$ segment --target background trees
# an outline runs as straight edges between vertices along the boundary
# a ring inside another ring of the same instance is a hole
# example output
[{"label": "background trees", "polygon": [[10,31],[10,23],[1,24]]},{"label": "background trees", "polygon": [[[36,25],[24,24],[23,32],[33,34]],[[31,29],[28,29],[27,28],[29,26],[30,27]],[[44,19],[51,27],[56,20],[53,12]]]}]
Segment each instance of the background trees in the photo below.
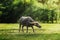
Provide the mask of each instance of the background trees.
[{"label": "background trees", "polygon": [[60,0],[1,0],[0,3],[0,23],[13,23],[17,22],[20,17],[23,16],[31,16],[32,18],[41,22],[48,23],[56,23],[54,22],[58,23],[60,18]]}]

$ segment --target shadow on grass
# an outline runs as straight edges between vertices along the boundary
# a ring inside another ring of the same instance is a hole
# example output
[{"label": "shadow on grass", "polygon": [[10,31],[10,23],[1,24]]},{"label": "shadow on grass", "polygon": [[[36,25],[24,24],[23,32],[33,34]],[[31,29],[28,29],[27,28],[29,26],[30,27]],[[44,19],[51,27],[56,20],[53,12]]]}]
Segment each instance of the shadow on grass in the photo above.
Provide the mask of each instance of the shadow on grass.
[{"label": "shadow on grass", "polygon": [[59,39],[60,40],[60,34],[41,34],[43,33],[39,34],[32,33],[34,34],[26,33],[18,34],[14,34],[2,33],[4,34],[0,34],[0,40],[58,40]]},{"label": "shadow on grass", "polygon": [[[40,33],[36,33],[30,32],[32,33],[28,32],[30,33],[17,32],[15,32],[19,30],[17,29],[0,29],[0,40],[60,40],[60,34],[55,33],[53,34],[46,34]],[[42,30],[45,31],[44,29],[39,30],[42,31]],[[38,29],[34,29],[37,31]],[[31,31],[31,30],[32,29],[28,30]],[[25,29],[24,28],[24,30],[25,30]],[[39,32],[40,31],[38,31],[38,32]]]},{"label": "shadow on grass", "polygon": [[12,31],[17,30],[19,29],[0,29],[0,31],[11,31],[14,30]]},{"label": "shadow on grass", "polygon": [[[10,33],[14,33],[15,31],[15,33],[19,32],[19,29],[0,29],[0,33],[3,33],[1,32],[6,33],[4,32]],[[44,29],[35,29],[35,33],[41,33],[41,30],[43,32],[47,30]],[[32,29],[30,29],[29,28],[28,33],[34,33]],[[24,29],[24,33],[26,33],[26,29]],[[22,31],[23,30],[20,30],[20,34]]]}]

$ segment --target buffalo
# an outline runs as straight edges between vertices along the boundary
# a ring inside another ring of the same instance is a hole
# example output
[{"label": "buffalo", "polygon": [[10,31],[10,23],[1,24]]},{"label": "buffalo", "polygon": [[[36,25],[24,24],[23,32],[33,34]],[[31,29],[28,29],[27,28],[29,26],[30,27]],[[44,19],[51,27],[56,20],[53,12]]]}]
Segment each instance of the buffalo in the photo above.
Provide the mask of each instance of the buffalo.
[{"label": "buffalo", "polygon": [[39,28],[41,28],[41,27],[38,22],[33,20],[31,17],[27,16],[22,16],[19,20],[19,33],[22,26],[22,30],[24,33],[23,27],[26,26],[27,27],[27,31],[25,32],[28,32],[28,27],[31,27],[33,30],[34,33],[34,29],[33,26],[35,26]]}]

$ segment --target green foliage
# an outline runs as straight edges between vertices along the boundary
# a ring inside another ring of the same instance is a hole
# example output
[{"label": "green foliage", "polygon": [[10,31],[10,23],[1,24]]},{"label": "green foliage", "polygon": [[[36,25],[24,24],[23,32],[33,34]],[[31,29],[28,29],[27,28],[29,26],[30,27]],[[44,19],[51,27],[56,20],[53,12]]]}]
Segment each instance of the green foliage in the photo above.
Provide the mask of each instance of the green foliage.
[{"label": "green foliage", "polygon": [[59,14],[60,12],[59,11],[60,5],[59,7],[60,2],[59,4],[60,1],[59,0],[55,1],[57,0],[1,0],[0,3],[0,22],[7,22],[8,23],[13,22],[11,23],[17,22],[18,19],[22,16],[30,16],[34,19],[42,22],[47,22],[48,24],[51,20],[51,23],[54,23],[54,21],[58,22],[56,21],[59,20],[59,16],[60,18]]}]

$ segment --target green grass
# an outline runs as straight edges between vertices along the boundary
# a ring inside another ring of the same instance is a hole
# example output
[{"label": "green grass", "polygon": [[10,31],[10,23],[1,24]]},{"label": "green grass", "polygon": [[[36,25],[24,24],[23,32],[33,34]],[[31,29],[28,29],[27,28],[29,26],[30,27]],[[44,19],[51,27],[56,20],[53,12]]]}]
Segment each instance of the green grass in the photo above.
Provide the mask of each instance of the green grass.
[{"label": "green grass", "polygon": [[35,32],[33,33],[31,28],[29,28],[29,32],[27,34],[26,32],[26,28],[24,26],[24,32],[25,30],[24,34],[21,30],[21,32],[18,32],[18,26],[20,25],[16,24],[0,24],[0,40],[60,40],[60,24],[41,24],[42,28],[40,29],[34,26]]},{"label": "green grass", "polygon": [[9,33],[11,34],[6,33],[2,33],[1,35],[0,33],[0,40],[60,40],[60,34],[34,34],[26,33],[22,34],[16,33],[18,34],[13,34]]},{"label": "green grass", "polygon": [[32,33],[34,34],[26,33],[22,34],[24,33],[21,34],[17,33],[18,34],[11,34],[5,33],[3,34],[4,33],[0,34],[0,40],[60,40],[60,34],[44,34],[40,33],[42,34],[38,34]]}]

